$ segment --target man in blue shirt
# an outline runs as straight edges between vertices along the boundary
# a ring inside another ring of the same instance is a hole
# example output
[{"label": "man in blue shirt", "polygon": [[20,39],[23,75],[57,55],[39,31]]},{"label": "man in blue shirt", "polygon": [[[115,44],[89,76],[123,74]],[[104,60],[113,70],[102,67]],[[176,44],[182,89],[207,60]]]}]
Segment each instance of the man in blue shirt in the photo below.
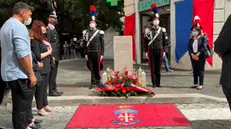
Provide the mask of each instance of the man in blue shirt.
[{"label": "man in blue shirt", "polygon": [[25,25],[30,25],[32,20],[31,16],[34,9],[30,6],[22,2],[19,2],[14,5],[13,10],[13,16],[5,22],[1,29],[0,34],[1,58],[2,59],[1,64],[1,74],[2,78],[7,84],[11,88],[13,107],[13,112],[12,116],[14,129],[31,129],[27,126],[30,122],[28,117],[30,117],[32,98],[33,100],[33,87],[36,85],[37,81],[32,68],[31,55],[30,43],[29,34],[27,29]]}]

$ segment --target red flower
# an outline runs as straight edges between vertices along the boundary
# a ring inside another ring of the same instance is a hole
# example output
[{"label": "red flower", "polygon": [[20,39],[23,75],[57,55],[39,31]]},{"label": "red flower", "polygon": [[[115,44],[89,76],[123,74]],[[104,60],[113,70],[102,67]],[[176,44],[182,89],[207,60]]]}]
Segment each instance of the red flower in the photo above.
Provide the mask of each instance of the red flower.
[{"label": "red flower", "polygon": [[125,79],[123,79],[122,82],[123,84],[125,81]]},{"label": "red flower", "polygon": [[131,75],[130,77],[129,75],[128,80],[132,80],[133,79]]},{"label": "red flower", "polygon": [[126,93],[126,89],[124,89],[123,88],[122,93]]},{"label": "red flower", "polygon": [[115,79],[114,84],[118,84],[118,80],[116,80]]},{"label": "red flower", "polygon": [[111,83],[110,79],[109,82],[108,80],[106,84],[111,84]]},{"label": "red flower", "polygon": [[128,71],[125,71],[125,75],[128,75]]}]

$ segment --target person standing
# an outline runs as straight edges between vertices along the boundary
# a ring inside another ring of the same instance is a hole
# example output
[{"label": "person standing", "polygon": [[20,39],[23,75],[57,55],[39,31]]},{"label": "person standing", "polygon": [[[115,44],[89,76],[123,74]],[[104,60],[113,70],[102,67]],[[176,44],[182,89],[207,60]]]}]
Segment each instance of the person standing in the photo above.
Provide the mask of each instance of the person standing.
[{"label": "person standing", "polygon": [[152,6],[152,10],[154,11],[155,15],[153,21],[153,26],[145,29],[145,35],[144,42],[146,57],[148,58],[149,62],[150,71],[151,75],[152,86],[153,88],[158,87],[160,87],[161,74],[162,54],[163,54],[162,50],[166,43],[166,29],[159,26],[160,20],[159,21],[158,9],[156,5],[154,3]]},{"label": "person standing", "polygon": [[2,78],[7,84],[11,89],[13,108],[12,117],[13,125],[14,129],[31,129],[27,126],[32,122],[28,118],[30,117],[31,111],[31,106],[33,98],[33,88],[37,82],[32,66],[31,50],[30,45],[30,40],[28,31],[25,25],[30,25],[32,20],[31,15],[32,17],[32,12],[34,8],[22,2],[19,2],[14,5],[13,10],[13,16],[6,21],[2,27],[0,33],[0,38],[1,54],[2,52],[1,59],[2,59],[1,66],[1,74]]},{"label": "person standing", "polygon": [[42,116],[46,116],[50,114],[49,113],[47,113],[52,111],[49,105],[48,106],[47,92],[47,88],[48,84],[49,74],[51,70],[51,64],[50,66],[51,59],[51,55],[52,51],[51,46],[49,46],[45,43],[46,37],[46,28],[43,22],[38,20],[35,20],[32,25],[32,29],[31,27],[32,33],[31,46],[32,51],[34,55],[38,61],[39,62],[43,63],[43,67],[39,69],[39,74],[40,72],[43,82],[38,86],[37,86],[35,94],[36,102],[38,111],[37,113]]},{"label": "person standing", "polygon": [[52,51],[53,61],[50,61],[53,63],[51,69],[51,71],[49,75],[49,95],[52,96],[60,96],[64,93],[57,90],[57,85],[56,81],[58,68],[60,57],[60,42],[58,33],[55,28],[55,24],[57,24],[57,15],[53,12],[49,15],[48,19],[49,23],[47,29],[47,35],[48,41],[51,45],[52,47]]},{"label": "person standing", "polygon": [[70,44],[71,54],[73,59],[77,58],[76,57],[76,53],[75,44],[71,38]]},{"label": "person standing", "polygon": [[64,55],[64,59],[68,59],[69,57],[69,45],[66,40],[64,44],[63,43]]},{"label": "person standing", "polygon": [[163,60],[166,72],[173,72],[173,70],[169,68],[168,59],[166,55],[166,52],[164,52],[163,55]]},{"label": "person standing", "polygon": [[[191,36],[192,36],[189,40],[188,49],[188,53],[189,53],[192,65],[193,70],[194,86],[193,84],[192,88],[197,88],[197,90],[201,90],[203,89],[204,81],[204,75],[205,61],[206,59],[204,54],[205,50],[205,45],[207,42],[207,38],[204,36],[202,36],[201,27],[199,26],[194,26],[192,29],[192,31]],[[199,86],[198,83],[198,77],[199,79]]]},{"label": "person standing", "polygon": [[231,35],[230,37],[231,31],[231,16],[230,14],[224,25],[219,35],[214,44],[215,44],[215,48],[214,50],[219,56],[222,60],[222,71],[220,81],[221,86],[222,84],[222,88],[227,100],[228,100],[229,106],[231,111],[231,108],[231,73],[231,39]]},{"label": "person standing", "polygon": [[[100,69],[100,67],[102,63],[104,52],[104,31],[96,29],[96,23],[94,17],[95,16],[92,16],[92,20],[90,21],[89,28],[88,30],[83,31],[83,35],[85,43],[84,42],[85,55],[85,59],[86,57],[88,67],[91,72],[91,86],[89,87],[90,89],[96,86],[100,86],[101,82],[100,83],[101,79],[100,70],[102,67]],[[96,7],[92,6],[90,6],[94,8]]]}]

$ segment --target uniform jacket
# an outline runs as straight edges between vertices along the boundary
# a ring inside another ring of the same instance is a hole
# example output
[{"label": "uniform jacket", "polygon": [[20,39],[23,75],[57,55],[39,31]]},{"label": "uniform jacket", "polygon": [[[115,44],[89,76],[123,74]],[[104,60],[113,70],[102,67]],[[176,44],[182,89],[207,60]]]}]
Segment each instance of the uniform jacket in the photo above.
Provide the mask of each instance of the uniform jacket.
[{"label": "uniform jacket", "polygon": [[224,25],[219,35],[214,44],[215,44],[215,49],[214,49],[217,54],[221,57],[223,62],[222,63],[222,70],[220,82],[221,85],[226,86],[230,88],[231,88],[231,78],[230,80],[231,74],[231,41],[231,15],[230,15]]},{"label": "uniform jacket", "polygon": [[100,51],[103,56],[104,54],[104,32],[100,30],[99,32],[92,40],[89,44],[89,46],[87,46],[87,43],[97,30],[92,30],[88,29],[88,30],[83,31],[84,46],[85,54],[86,56],[87,52],[95,52]]},{"label": "uniform jacket", "polygon": [[152,27],[149,28],[146,28],[145,33],[144,44],[145,52],[148,52],[148,49],[163,49],[161,48],[165,47],[167,37],[166,30],[165,28],[161,28],[160,32],[156,39],[154,41],[150,46],[148,45],[149,43],[155,36],[158,31],[159,30]]},{"label": "uniform jacket", "polygon": [[56,59],[54,60],[59,61],[61,57],[60,56],[60,44],[59,35],[55,28],[53,28],[49,26],[47,28],[47,36],[48,40],[50,43],[52,47],[52,56]]}]

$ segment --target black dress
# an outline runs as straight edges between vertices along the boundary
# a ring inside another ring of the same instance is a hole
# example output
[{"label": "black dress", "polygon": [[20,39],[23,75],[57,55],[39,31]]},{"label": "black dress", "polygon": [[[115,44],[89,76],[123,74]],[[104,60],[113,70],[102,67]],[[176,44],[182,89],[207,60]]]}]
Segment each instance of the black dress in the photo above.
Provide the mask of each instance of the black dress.
[{"label": "black dress", "polygon": [[40,41],[35,40],[31,40],[31,48],[34,54],[39,62],[43,63],[43,68],[42,68],[39,70],[41,74],[46,74],[50,73],[51,69],[50,63],[51,57],[49,56],[43,59],[41,59],[41,53],[47,52],[48,48],[48,46],[44,44],[39,42]]},{"label": "black dress", "polygon": [[50,71],[51,71],[50,58],[52,57],[48,56],[43,59],[41,59],[41,53],[47,52],[48,48],[48,46],[43,43],[37,40],[31,40],[31,48],[34,55],[39,62],[43,63],[43,68],[39,69],[39,73],[41,74],[43,82],[42,83],[39,87],[38,85],[35,92],[36,103],[37,105],[37,109],[41,109],[48,105],[47,94],[48,79]]}]

